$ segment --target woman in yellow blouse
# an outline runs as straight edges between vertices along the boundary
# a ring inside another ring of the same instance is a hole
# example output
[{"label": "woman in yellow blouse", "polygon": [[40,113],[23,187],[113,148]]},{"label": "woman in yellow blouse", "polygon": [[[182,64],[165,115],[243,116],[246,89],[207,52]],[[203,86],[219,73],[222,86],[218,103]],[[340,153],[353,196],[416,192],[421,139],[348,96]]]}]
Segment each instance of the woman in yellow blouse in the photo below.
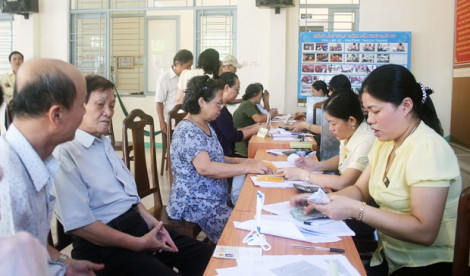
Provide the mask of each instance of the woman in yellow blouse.
[{"label": "woman in yellow blouse", "polygon": [[[433,91],[416,83],[414,76],[405,68],[397,65],[384,65],[373,71],[366,79],[361,88],[362,102],[368,114],[368,121],[377,139],[369,154],[369,164],[355,184],[335,193],[328,194],[331,202],[325,205],[319,205],[308,202],[302,197],[293,198],[292,203],[298,206],[306,206],[304,213],[316,209],[333,219],[355,218],[378,229],[379,245],[367,269],[369,275],[451,275],[458,199],[462,188],[459,167],[455,154],[443,137],[440,123],[429,95]],[[372,198],[377,202],[379,208],[365,205]]]},{"label": "woman in yellow blouse", "polygon": [[[375,136],[370,128],[364,120],[364,117],[358,96],[350,90],[345,89],[333,94],[324,104],[325,115],[332,133],[340,142],[340,147],[339,154],[327,160],[320,162],[316,161],[316,158],[309,158],[301,157],[296,160],[296,167],[283,169],[277,172],[283,175],[290,180],[302,180],[328,188],[339,190],[354,184],[368,164],[368,154],[375,140]],[[314,171],[339,171],[340,175],[320,174],[311,173]]]}]

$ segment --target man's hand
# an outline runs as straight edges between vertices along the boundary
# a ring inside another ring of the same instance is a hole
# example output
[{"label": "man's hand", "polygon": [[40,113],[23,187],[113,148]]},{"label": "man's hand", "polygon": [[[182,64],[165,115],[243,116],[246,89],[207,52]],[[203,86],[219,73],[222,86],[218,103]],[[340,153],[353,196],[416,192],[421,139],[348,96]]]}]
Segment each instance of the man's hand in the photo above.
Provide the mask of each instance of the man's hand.
[{"label": "man's hand", "polygon": [[143,246],[142,250],[151,250],[161,252],[165,251],[170,252],[178,252],[178,249],[172,240],[169,234],[166,229],[162,226],[162,222],[158,222],[148,233],[141,237],[143,240]]},{"label": "man's hand", "polygon": [[167,134],[167,123],[163,121],[162,122],[161,120],[160,125],[161,132]]},{"label": "man's hand", "polygon": [[66,271],[65,275],[68,276],[79,276],[83,275],[86,276],[91,275],[95,275],[94,271],[98,271],[103,269],[105,265],[101,264],[96,264],[88,261],[82,260],[77,260],[69,258],[68,257],[65,263],[66,267]]}]

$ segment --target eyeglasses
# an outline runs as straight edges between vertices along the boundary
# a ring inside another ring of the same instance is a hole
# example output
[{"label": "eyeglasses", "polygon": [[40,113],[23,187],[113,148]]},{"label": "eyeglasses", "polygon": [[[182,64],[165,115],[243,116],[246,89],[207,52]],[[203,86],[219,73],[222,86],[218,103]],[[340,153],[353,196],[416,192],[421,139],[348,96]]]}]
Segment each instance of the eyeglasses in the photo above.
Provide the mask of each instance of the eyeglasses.
[{"label": "eyeglasses", "polygon": [[209,102],[212,103],[216,105],[218,107],[220,108],[218,109],[222,109],[224,106],[224,104],[222,103],[211,102],[213,101]]}]

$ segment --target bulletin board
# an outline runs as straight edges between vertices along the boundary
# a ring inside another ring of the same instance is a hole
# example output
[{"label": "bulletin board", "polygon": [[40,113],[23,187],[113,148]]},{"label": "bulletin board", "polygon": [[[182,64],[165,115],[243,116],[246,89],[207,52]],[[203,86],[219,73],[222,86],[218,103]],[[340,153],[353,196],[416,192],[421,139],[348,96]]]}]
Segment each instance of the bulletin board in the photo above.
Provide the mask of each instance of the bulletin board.
[{"label": "bulletin board", "polygon": [[451,127],[450,133],[451,141],[470,148],[470,128],[468,125],[468,120],[470,117],[470,34],[470,2],[466,0],[457,0],[455,4],[455,14],[454,59],[454,66],[452,90]]},{"label": "bulletin board", "polygon": [[311,84],[317,80],[323,80],[328,84],[332,77],[338,74],[343,74],[349,77],[354,91],[358,90],[367,75],[376,68],[385,64],[398,64],[410,69],[411,32],[301,32],[299,42],[299,64],[298,91],[297,95],[298,99],[304,99],[311,95]]}]

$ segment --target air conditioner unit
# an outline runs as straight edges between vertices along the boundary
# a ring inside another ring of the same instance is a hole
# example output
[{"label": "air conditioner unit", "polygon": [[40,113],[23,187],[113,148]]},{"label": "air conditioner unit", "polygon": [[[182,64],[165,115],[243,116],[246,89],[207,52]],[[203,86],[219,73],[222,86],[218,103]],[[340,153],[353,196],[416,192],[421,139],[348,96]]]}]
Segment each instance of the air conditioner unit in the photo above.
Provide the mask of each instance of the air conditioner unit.
[{"label": "air conditioner unit", "polygon": [[280,8],[282,8],[290,6],[294,6],[294,0],[256,0],[256,6],[262,8],[275,8],[275,12],[276,14],[280,13]]},{"label": "air conditioner unit", "polygon": [[38,4],[38,0],[0,0],[0,4],[1,4],[0,8],[2,13],[16,14],[20,14],[25,16],[27,20],[29,16],[29,13],[35,13],[39,12]]}]

